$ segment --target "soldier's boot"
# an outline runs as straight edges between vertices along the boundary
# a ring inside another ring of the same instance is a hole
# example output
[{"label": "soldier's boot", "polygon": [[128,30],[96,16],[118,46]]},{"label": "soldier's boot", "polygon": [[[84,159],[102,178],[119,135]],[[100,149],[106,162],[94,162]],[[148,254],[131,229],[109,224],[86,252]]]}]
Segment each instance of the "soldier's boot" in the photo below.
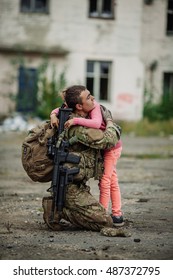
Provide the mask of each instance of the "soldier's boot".
[{"label": "soldier's boot", "polygon": [[132,234],[125,229],[123,228],[112,228],[106,227],[108,228],[104,227],[106,228],[102,228],[100,232],[102,235],[112,237],[130,237],[131,235]]},{"label": "soldier's boot", "polygon": [[64,229],[62,225],[59,224],[61,218],[57,211],[54,211],[54,213],[52,213],[52,207],[53,199],[50,195],[49,197],[43,197],[42,202],[43,211],[44,211],[43,215],[43,219],[49,228],[56,231],[60,231]]}]

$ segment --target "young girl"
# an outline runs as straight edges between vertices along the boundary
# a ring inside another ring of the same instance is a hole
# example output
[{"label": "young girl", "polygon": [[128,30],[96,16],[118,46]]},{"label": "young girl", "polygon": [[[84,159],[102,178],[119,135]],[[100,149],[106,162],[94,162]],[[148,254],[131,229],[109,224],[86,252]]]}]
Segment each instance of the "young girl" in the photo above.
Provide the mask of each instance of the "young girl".
[{"label": "young girl", "polygon": [[[99,201],[108,212],[109,201],[111,197],[112,209],[112,219],[115,226],[121,226],[124,224],[123,219],[121,208],[121,196],[116,169],[116,164],[121,155],[122,147],[121,139],[112,149],[104,151],[104,172],[102,177],[99,183],[99,187],[100,191]],[[95,100],[94,102],[94,109],[89,112],[90,119],[73,117],[75,118],[69,120],[65,123],[65,127],[69,127],[74,125],[78,125],[105,130],[106,126],[103,120],[101,111],[100,106]],[[59,108],[57,108],[52,111],[50,116],[51,118],[51,125],[58,125],[57,120],[57,115]]]}]

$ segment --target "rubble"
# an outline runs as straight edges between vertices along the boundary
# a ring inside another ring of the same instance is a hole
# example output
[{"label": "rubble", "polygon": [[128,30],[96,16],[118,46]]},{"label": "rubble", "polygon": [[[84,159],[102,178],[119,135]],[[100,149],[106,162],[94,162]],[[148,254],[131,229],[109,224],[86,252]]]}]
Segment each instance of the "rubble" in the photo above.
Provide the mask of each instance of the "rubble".
[{"label": "rubble", "polygon": [[14,116],[6,118],[0,126],[0,132],[11,131],[27,131],[31,129],[43,121],[41,119],[37,117],[33,118],[27,118],[25,117],[21,114],[15,114]]}]

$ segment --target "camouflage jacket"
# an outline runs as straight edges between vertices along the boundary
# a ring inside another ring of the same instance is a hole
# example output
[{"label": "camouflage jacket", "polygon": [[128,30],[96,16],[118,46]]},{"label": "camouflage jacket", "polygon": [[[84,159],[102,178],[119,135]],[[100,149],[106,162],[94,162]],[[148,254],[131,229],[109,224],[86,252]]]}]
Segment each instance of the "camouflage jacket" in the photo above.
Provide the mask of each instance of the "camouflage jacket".
[{"label": "camouflage jacket", "polygon": [[[103,173],[103,155],[102,150],[106,149],[110,149],[112,147],[117,143],[119,139],[115,126],[113,124],[106,127],[105,131],[98,129],[88,128],[81,126],[73,126],[68,130],[65,131],[65,139],[69,141],[70,145],[69,152],[74,153],[81,157],[79,165],[80,169],[80,173],[74,176],[74,182],[78,181],[82,181],[86,182],[89,179],[93,177],[96,179],[100,179]],[[67,163],[66,166],[70,167],[74,167],[74,164]]]}]

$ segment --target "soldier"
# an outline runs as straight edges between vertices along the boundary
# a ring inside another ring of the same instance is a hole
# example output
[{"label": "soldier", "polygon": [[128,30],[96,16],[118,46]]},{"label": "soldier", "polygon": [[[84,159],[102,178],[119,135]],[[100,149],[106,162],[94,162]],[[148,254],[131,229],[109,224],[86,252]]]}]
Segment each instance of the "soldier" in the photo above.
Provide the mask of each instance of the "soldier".
[{"label": "soldier", "polygon": [[[103,159],[100,154],[100,149],[108,149],[112,147],[117,143],[119,139],[116,128],[112,122],[112,118],[108,111],[105,111],[105,119],[108,119],[106,129],[104,132],[99,129],[88,128],[80,126],[73,126],[66,130],[65,139],[70,141],[70,146],[69,151],[77,153],[80,155],[81,159],[79,164],[80,170],[79,174],[75,175],[73,182],[67,186],[65,202],[62,215],[59,217],[59,213],[55,212],[54,223],[50,223],[49,217],[52,207],[52,197],[43,197],[44,220],[49,227],[54,230],[61,230],[62,226],[59,222],[61,218],[63,218],[72,224],[80,228],[98,231],[105,227],[113,227],[112,218],[106,212],[102,205],[94,198],[90,192],[90,188],[87,184],[88,179],[95,177],[95,179],[100,179],[103,169]],[[65,95],[65,100],[69,108],[73,109],[72,117],[86,117],[88,113],[94,106],[94,98],[90,95],[85,87],[81,86],[73,86],[65,91],[71,93]],[[76,91],[80,92],[80,98],[73,93]],[[73,164],[65,164],[69,166]],[[53,123],[52,119],[50,123]]]}]

